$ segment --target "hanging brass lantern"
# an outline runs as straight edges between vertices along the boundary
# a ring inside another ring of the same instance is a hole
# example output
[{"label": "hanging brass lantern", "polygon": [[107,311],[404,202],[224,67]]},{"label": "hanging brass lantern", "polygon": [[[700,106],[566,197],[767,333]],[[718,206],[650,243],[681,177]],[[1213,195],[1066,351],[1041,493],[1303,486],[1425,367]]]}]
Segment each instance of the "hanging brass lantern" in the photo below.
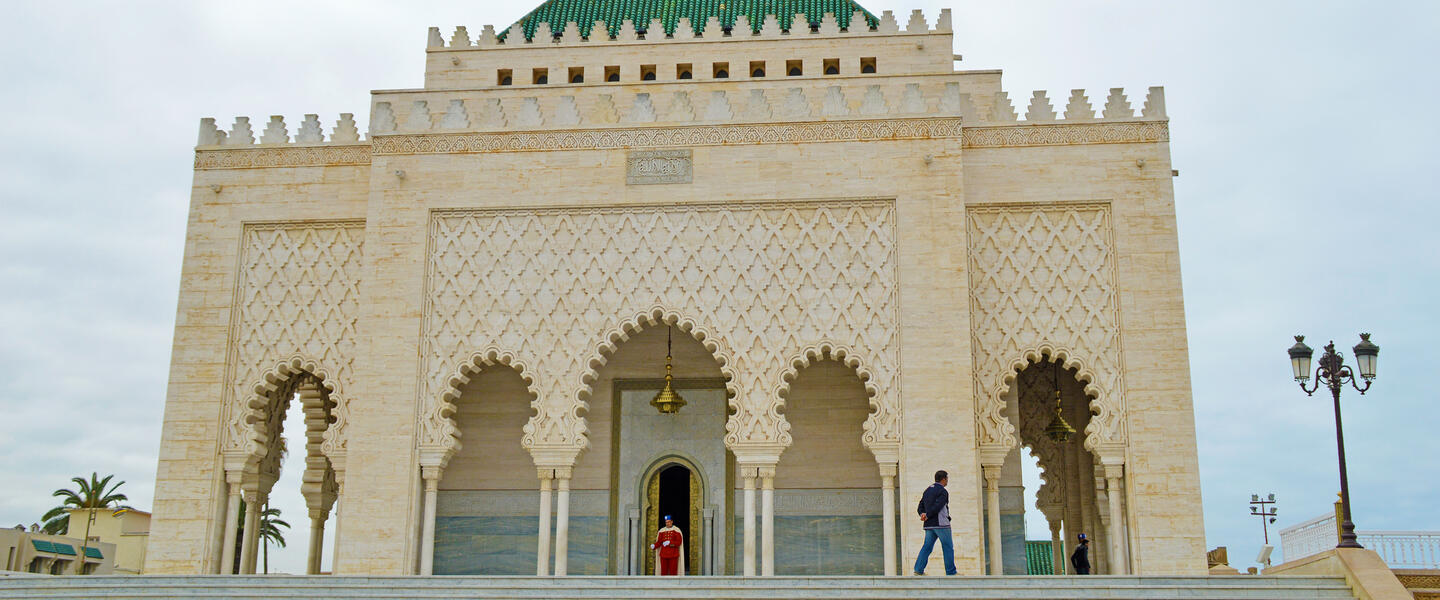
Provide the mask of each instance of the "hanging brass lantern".
[{"label": "hanging brass lantern", "polygon": [[665,369],[665,380],[663,389],[649,402],[662,414],[675,414],[688,403],[672,387],[672,371],[671,340],[670,328],[667,327],[667,351]]},{"label": "hanging brass lantern", "polygon": [[1055,361],[1056,366],[1054,375],[1055,398],[1054,417],[1045,429],[1045,435],[1054,441],[1062,443],[1068,441],[1070,437],[1076,430],[1064,420],[1060,385],[1059,361]]}]

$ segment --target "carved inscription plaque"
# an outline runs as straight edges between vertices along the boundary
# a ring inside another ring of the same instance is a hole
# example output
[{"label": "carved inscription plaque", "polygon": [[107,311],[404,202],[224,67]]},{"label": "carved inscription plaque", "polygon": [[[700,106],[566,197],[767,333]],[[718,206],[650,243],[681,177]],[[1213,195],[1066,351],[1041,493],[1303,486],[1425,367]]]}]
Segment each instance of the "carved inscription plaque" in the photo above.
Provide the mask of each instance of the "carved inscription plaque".
[{"label": "carved inscription plaque", "polygon": [[692,183],[693,162],[691,149],[667,150],[634,151],[627,154],[627,185],[637,185],[687,183]]}]

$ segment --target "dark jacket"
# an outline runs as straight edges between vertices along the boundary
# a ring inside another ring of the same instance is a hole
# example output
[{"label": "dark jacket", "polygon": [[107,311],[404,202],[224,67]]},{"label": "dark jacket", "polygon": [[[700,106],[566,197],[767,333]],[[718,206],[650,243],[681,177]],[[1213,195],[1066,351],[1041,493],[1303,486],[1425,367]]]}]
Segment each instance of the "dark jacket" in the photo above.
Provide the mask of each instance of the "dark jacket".
[{"label": "dark jacket", "polygon": [[923,525],[924,528],[932,528],[948,526],[948,523],[941,523],[941,512],[948,507],[948,492],[938,481],[925,490],[917,507],[917,514],[925,514],[926,518]]},{"label": "dark jacket", "polygon": [[1078,545],[1070,559],[1071,564],[1074,568],[1075,574],[1089,574],[1090,570],[1090,563],[1088,559],[1088,543]]}]

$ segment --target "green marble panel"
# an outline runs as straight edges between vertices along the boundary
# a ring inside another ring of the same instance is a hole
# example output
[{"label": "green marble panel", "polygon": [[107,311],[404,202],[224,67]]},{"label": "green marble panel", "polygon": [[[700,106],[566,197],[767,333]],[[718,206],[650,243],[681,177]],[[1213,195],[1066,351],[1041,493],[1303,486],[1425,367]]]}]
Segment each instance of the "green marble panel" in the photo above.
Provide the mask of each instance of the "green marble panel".
[{"label": "green marble panel", "polygon": [[[436,518],[435,548],[433,573],[437,575],[535,575],[538,534],[536,518],[528,517],[447,516]],[[570,516],[568,573],[574,575],[604,575],[607,568],[607,517],[584,517]]]},{"label": "green marble panel", "polygon": [[[774,517],[775,527],[775,570],[777,575],[883,575],[883,524],[880,515],[856,516],[778,516]],[[733,539],[743,541],[743,521],[737,518]],[[743,556],[743,543],[735,543],[735,555],[739,564]],[[743,569],[738,563],[733,570],[737,573]]]}]

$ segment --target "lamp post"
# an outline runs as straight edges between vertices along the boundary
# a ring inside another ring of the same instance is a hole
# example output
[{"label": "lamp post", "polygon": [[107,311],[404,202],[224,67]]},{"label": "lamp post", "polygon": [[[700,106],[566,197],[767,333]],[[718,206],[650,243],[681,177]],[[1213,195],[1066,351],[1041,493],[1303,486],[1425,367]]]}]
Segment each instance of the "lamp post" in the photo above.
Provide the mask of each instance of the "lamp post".
[{"label": "lamp post", "polygon": [[1344,384],[1348,382],[1362,395],[1367,392],[1376,376],[1376,363],[1379,347],[1371,342],[1369,333],[1360,333],[1361,342],[1353,347],[1360,378],[1364,380],[1363,387],[1359,384],[1352,369],[1343,363],[1343,358],[1335,349],[1334,341],[1328,343],[1315,371],[1316,380],[1313,386],[1306,387],[1311,374],[1310,369],[1313,350],[1303,343],[1304,336],[1295,336],[1296,343],[1288,351],[1292,364],[1293,376],[1303,391],[1312,396],[1322,384],[1330,389],[1333,398],[1336,426],[1342,509],[1341,538],[1337,548],[1362,548],[1357,540],[1351,515],[1351,504],[1348,487],[1340,403],[1340,393]]},{"label": "lamp post", "polygon": [[1271,492],[1266,499],[1262,499],[1259,494],[1252,494],[1252,499],[1250,502],[1250,515],[1261,517],[1265,545],[1269,545],[1268,540],[1268,524],[1275,523],[1278,512],[1278,508],[1269,505],[1276,505],[1275,495]]}]

